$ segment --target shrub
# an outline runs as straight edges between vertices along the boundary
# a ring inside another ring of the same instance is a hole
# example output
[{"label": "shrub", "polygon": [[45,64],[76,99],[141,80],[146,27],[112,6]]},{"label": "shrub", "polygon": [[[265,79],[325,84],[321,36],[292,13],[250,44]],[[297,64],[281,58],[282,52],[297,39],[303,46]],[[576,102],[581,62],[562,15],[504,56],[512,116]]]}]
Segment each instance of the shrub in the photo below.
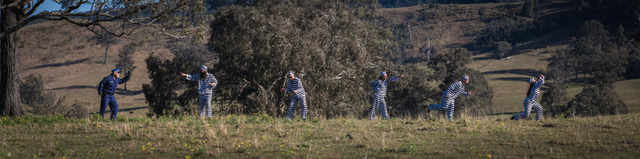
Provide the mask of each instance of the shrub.
[{"label": "shrub", "polygon": [[89,103],[85,102],[82,102],[76,101],[75,102],[71,107],[71,109],[67,112],[66,116],[71,117],[81,118],[85,118],[89,117],[89,111],[88,107]]},{"label": "shrub", "polygon": [[587,116],[606,115],[610,115],[624,113],[629,113],[626,105],[620,98],[611,88],[604,86],[588,86],[583,89],[581,93],[577,94],[573,100],[569,102],[568,107],[568,113],[578,116]]},{"label": "shrub", "polygon": [[37,75],[31,74],[23,79],[20,84],[21,101],[27,106],[27,111],[33,114],[40,115],[55,115],[65,113],[68,111],[66,107],[62,105],[62,103],[66,97],[62,97],[57,99],[54,93],[50,91],[45,92],[43,83],[43,79],[41,75]]}]

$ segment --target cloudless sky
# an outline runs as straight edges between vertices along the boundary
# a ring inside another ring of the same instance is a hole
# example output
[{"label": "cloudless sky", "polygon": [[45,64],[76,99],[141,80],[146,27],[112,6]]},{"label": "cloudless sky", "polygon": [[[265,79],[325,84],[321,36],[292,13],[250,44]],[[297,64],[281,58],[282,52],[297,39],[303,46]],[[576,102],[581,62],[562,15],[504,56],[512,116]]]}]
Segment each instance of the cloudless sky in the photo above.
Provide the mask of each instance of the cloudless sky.
[{"label": "cloudless sky", "polygon": [[[57,11],[61,9],[59,4],[56,3],[51,0],[47,0],[37,8],[35,13],[34,14],[34,15],[46,10],[49,11]],[[75,11],[87,11],[91,8],[90,4],[84,4],[79,8]]]}]

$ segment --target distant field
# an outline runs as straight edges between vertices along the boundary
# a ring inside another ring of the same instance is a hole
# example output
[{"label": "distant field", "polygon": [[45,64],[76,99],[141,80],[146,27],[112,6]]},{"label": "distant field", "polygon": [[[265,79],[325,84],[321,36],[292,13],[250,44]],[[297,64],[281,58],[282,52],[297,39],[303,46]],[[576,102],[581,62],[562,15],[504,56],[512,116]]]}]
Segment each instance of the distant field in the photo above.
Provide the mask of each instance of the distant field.
[{"label": "distant field", "polygon": [[66,119],[58,117],[41,117],[1,118],[0,158],[637,158],[640,154],[640,113],[631,114],[584,118],[569,118],[547,119],[541,122],[531,120],[513,121],[508,120],[508,115],[473,118],[464,117],[453,122],[442,120],[413,120],[397,119],[378,121],[346,118],[332,119],[311,119],[305,122],[298,119],[291,121],[262,115],[217,117],[209,120],[201,120],[191,117],[150,119],[146,118],[122,118],[116,122],[102,121],[93,119]]}]

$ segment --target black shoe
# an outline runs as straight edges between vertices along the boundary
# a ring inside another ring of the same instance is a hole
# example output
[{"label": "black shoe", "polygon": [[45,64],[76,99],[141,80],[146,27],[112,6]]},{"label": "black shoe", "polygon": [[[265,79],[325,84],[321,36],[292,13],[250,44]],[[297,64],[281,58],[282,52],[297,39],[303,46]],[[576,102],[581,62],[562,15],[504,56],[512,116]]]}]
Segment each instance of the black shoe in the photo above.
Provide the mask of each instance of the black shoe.
[{"label": "black shoe", "polygon": [[515,120],[515,115],[510,118],[511,120]]},{"label": "black shoe", "polygon": [[433,104],[429,104],[428,109],[427,107],[427,112],[430,113],[431,111],[431,109],[430,109]]}]

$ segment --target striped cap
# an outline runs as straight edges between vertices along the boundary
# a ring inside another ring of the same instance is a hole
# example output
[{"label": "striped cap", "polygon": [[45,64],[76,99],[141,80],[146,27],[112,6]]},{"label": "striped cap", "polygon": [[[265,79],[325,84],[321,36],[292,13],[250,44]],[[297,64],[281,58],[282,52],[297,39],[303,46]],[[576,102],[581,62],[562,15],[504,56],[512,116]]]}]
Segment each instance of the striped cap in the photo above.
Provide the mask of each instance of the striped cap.
[{"label": "striped cap", "polygon": [[388,74],[384,71],[382,71],[381,73],[380,71],[380,76],[384,76]]},{"label": "striped cap", "polygon": [[120,72],[119,68],[118,68],[111,70],[112,74],[114,72]]},{"label": "striped cap", "polygon": [[466,75],[463,75],[462,78],[462,80],[468,80],[470,78]]},{"label": "striped cap", "polygon": [[289,70],[291,71],[288,71],[288,75],[291,74],[291,75],[295,75],[293,70]]},{"label": "striped cap", "polygon": [[204,65],[199,68],[202,70],[207,71],[208,70],[207,66]]}]

